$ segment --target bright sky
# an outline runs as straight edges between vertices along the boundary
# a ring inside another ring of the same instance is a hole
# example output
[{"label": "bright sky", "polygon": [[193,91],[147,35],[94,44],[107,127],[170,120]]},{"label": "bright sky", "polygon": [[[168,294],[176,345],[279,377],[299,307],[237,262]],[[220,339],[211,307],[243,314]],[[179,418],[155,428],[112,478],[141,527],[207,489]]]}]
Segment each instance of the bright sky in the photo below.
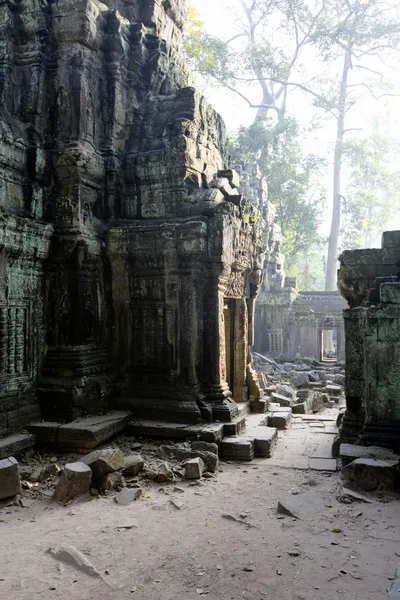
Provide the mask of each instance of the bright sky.
[{"label": "bright sky", "polygon": [[[235,131],[241,125],[247,126],[253,121],[256,111],[248,107],[246,103],[233,93],[219,88],[211,87],[201,90],[214,107],[223,117],[229,131]],[[227,37],[233,33],[232,16],[228,8],[238,4],[236,0],[191,0],[204,22],[206,30],[213,35]],[[335,137],[335,125],[333,120],[303,141],[305,151],[318,152],[325,148],[327,139],[333,144]],[[296,93],[296,103],[292,101],[289,106],[293,113],[300,122],[307,123],[315,110],[312,107],[310,98],[303,93]],[[365,127],[366,118],[372,115],[378,108],[378,102],[368,98],[362,102],[352,114],[350,128]],[[396,122],[400,116],[398,110],[398,98],[380,101],[380,105],[387,104],[391,115],[393,115],[393,130],[397,133],[400,140],[400,126]],[[331,199],[329,191],[331,186],[332,175],[329,171],[326,176],[326,186],[328,191],[326,216],[321,233],[328,235],[331,212]],[[389,229],[400,229],[400,216],[394,215]],[[256,103],[260,100],[258,94],[250,99]],[[311,63],[306,63],[308,69]]]}]

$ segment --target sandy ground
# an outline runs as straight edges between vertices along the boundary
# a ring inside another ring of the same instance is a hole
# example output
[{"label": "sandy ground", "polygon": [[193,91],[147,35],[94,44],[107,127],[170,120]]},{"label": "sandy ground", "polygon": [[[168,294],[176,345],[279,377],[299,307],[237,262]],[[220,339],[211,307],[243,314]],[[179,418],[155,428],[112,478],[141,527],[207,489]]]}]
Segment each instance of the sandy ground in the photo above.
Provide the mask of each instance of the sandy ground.
[{"label": "sandy ground", "polygon": [[[379,600],[385,598],[396,568],[400,565],[400,497],[387,494],[370,494],[372,504],[343,504],[337,500],[340,478],[338,473],[329,474],[269,465],[267,459],[244,465],[221,463],[221,472],[197,485],[183,482],[161,486],[149,483],[141,499],[127,506],[118,506],[113,497],[104,497],[76,502],[64,507],[39,499],[29,508],[11,506],[0,512],[0,599],[22,600],[35,598],[69,600],[125,600],[130,597],[139,600],[195,600],[204,596],[211,600],[252,600],[335,599]],[[298,520],[277,514],[277,500],[312,490],[322,496],[324,504],[319,514]],[[75,546],[105,577],[92,577],[70,565],[64,565],[47,552],[48,547]],[[237,517],[246,514],[245,520],[254,527],[223,518],[223,512]],[[180,510],[172,505],[171,498],[184,502]],[[173,491],[176,484],[185,491]]]}]

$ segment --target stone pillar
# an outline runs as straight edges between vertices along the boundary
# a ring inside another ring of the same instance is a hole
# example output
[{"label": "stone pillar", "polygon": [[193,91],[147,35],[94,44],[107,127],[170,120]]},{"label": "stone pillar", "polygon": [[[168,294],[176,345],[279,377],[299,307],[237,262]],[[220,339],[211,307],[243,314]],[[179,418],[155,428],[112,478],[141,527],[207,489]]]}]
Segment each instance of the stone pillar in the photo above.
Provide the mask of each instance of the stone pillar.
[{"label": "stone pillar", "polygon": [[234,360],[233,395],[233,399],[237,402],[242,402],[247,399],[246,386],[246,375],[248,351],[248,320],[247,303],[245,299],[235,300],[234,329],[234,340],[233,344],[234,352]]}]

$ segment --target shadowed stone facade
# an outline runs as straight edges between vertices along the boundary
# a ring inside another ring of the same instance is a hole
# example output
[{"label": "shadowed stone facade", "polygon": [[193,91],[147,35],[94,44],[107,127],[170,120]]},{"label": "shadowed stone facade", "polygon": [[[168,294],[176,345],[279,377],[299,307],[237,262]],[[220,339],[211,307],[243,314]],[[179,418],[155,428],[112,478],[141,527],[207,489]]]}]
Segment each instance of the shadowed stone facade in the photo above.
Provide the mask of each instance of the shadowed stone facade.
[{"label": "shadowed stone facade", "polygon": [[347,300],[350,308],[344,311],[346,355],[346,409],[341,430],[341,440],[360,443],[366,445],[376,444],[400,451],[400,290],[399,264],[400,258],[400,231],[390,231],[382,234],[382,249],[373,249],[346,251],[340,256],[340,268],[338,272],[338,280],[341,293]]},{"label": "shadowed stone facade", "polygon": [[65,0],[31,1],[0,3],[0,436],[9,435],[36,418],[65,421],[119,407],[130,408],[135,415],[184,422],[218,419],[228,421],[238,412],[234,401],[246,399],[250,357],[248,349],[253,340],[254,300],[258,292],[264,261],[264,221],[257,208],[238,193],[238,174],[224,167],[224,123],[193,88],[180,49],[186,6],[186,0],[139,0],[108,2]]}]

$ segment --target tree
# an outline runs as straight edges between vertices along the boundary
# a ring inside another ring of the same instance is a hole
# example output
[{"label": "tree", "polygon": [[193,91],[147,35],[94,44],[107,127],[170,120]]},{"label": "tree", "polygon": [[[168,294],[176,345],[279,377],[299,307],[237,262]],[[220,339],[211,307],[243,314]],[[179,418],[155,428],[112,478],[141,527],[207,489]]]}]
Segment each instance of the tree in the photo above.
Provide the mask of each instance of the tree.
[{"label": "tree", "polygon": [[310,247],[319,241],[318,226],[322,213],[324,192],[320,185],[318,176],[324,163],[318,156],[303,153],[299,140],[301,136],[300,126],[294,118],[287,117],[279,121],[279,126],[270,118],[258,118],[249,128],[241,127],[237,135],[230,140],[229,151],[233,156],[258,163],[261,172],[268,182],[268,198],[277,206],[277,220],[280,225],[285,241],[284,249],[289,270],[293,267],[299,254],[305,255]]},{"label": "tree", "polygon": [[400,170],[397,163],[397,159],[400,148],[400,144],[383,130],[379,120],[374,120],[371,136],[360,138],[352,138],[346,141],[343,148],[344,163],[348,170],[347,182],[342,203],[344,207],[343,214],[345,236],[342,236],[342,249],[352,248],[371,247],[379,244],[379,238],[393,216],[400,211]]},{"label": "tree", "polygon": [[[378,99],[386,95],[383,72],[373,69],[366,63],[371,56],[377,56],[384,62],[385,52],[400,48],[400,26],[398,5],[387,3],[383,0],[333,0],[332,4],[327,6],[327,13],[315,38],[316,44],[326,56],[325,60],[332,60],[332,57],[341,58],[342,68],[337,84],[337,93],[331,99],[327,96],[321,105],[335,115],[336,123],[336,137],[334,151],[333,174],[333,205],[328,250],[325,290],[336,289],[336,268],[341,220],[341,187],[344,141],[345,134],[353,128],[346,128],[345,121],[351,111],[367,91],[373,98]],[[363,75],[361,80],[357,77],[360,71],[369,75],[368,82]],[[330,15],[337,13],[333,28]]]}]

